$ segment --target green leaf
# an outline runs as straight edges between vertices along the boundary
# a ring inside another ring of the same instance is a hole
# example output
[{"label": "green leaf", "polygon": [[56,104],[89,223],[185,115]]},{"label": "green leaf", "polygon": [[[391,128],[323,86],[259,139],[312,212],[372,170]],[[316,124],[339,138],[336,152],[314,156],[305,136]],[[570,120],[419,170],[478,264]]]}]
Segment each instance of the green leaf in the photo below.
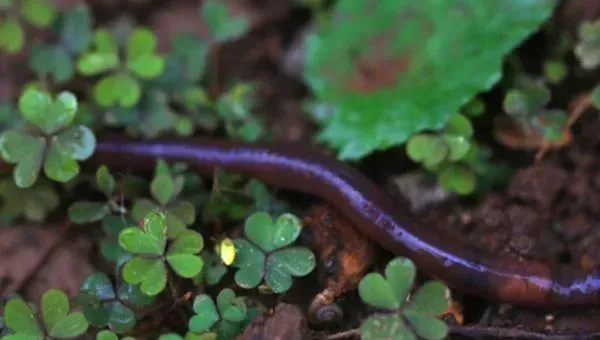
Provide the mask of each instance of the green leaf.
[{"label": "green leaf", "polygon": [[96,222],[101,220],[110,214],[110,206],[106,203],[94,202],[82,201],[74,202],[69,208],[68,214],[71,222],[78,224],[84,224],[89,223]]},{"label": "green leaf", "polygon": [[64,316],[60,319],[57,322],[53,327],[49,329],[49,335],[55,338],[62,339],[73,339],[78,337],[82,335],[88,330],[89,324],[86,319],[82,312],[75,312]]},{"label": "green leaf", "polygon": [[42,137],[34,137],[21,132],[11,130],[0,135],[0,152],[4,160],[17,165],[13,171],[14,180],[18,187],[23,188],[31,187],[37,180],[43,161],[45,142]]},{"label": "green leaf", "polygon": [[393,310],[399,308],[402,302],[397,300],[397,292],[391,287],[389,282],[381,274],[375,273],[369,273],[360,281],[358,289],[361,300],[365,303],[374,307]]},{"label": "green leaf", "polygon": [[115,188],[115,180],[108,168],[104,164],[97,169],[96,175],[96,182],[99,188],[106,196],[110,196],[113,192]]},{"label": "green leaf", "polygon": [[361,324],[360,330],[361,340],[367,340],[393,339],[412,340],[416,340],[416,337],[398,315],[375,315],[370,317]]},{"label": "green leaf", "polygon": [[0,21],[0,47],[7,52],[13,54],[20,52],[23,47],[25,39],[25,34],[22,28],[17,20],[13,18],[7,18]]},{"label": "green leaf", "polygon": [[29,57],[29,67],[35,72],[40,79],[49,74],[58,85],[64,83],[72,78],[74,74],[74,69],[73,62],[68,52],[63,48],[59,46],[44,44],[34,46]]},{"label": "green leaf", "polygon": [[214,302],[211,297],[205,294],[197,295],[194,300],[193,305],[194,312],[196,313],[189,321],[188,326],[189,330],[193,332],[200,333],[204,332],[210,329],[219,319],[219,315],[216,307]]},{"label": "green leaf", "polygon": [[167,275],[164,263],[158,259],[148,259],[140,257],[134,257],[126,262],[123,268],[123,278],[128,283],[134,284],[141,283],[141,291],[150,296],[154,296],[163,291],[166,286]]},{"label": "green leaf", "polygon": [[113,74],[103,78],[94,86],[94,98],[98,104],[105,107],[114,106],[119,106],[125,108],[132,108],[139,102],[142,90],[140,84],[134,78],[127,74]]},{"label": "green leaf", "polygon": [[269,252],[289,245],[295,241],[299,235],[301,230],[301,221],[296,217],[290,214],[283,214],[274,223],[270,215],[264,212],[256,212],[246,219],[245,228],[245,232],[249,240],[254,242],[266,252]]},{"label": "green leaf", "polygon": [[203,266],[203,262],[201,257],[197,255],[181,253],[176,253],[172,254],[167,254],[166,258],[172,269],[180,276],[186,278],[192,278],[199,274],[202,270]]},{"label": "green leaf", "polygon": [[87,160],[94,153],[96,145],[96,139],[92,131],[88,127],[81,125],[77,126],[74,126],[62,132],[54,138],[54,143],[61,151],[63,153],[70,156],[74,159],[79,160]]},{"label": "green leaf", "polygon": [[173,40],[173,51],[179,59],[179,63],[183,65],[184,72],[183,73],[190,82],[196,82],[201,79],[205,71],[208,52],[208,46],[206,42],[195,35],[191,33],[181,32],[176,34]]},{"label": "green leaf", "polygon": [[60,28],[60,36],[61,44],[69,49],[73,53],[78,54],[86,50],[92,41],[93,35],[93,17],[89,6],[85,3],[77,3],[64,12],[64,16]]},{"label": "green leaf", "polygon": [[135,254],[145,254],[158,256],[163,254],[166,242],[166,232],[164,236],[156,237],[149,233],[134,227],[123,230],[119,235],[119,244],[126,250]]},{"label": "green leaf", "polygon": [[70,124],[74,118],[76,114],[78,104],[77,99],[73,93],[66,91],[60,92],[54,101],[48,92],[32,87],[28,87],[22,94],[19,99],[19,109],[25,118],[32,123],[38,126],[41,130],[47,134],[51,134],[60,129]]},{"label": "green leaf", "polygon": [[47,153],[44,163],[44,172],[48,178],[58,182],[66,183],[70,181],[78,175],[80,171],[80,167],[75,158],[63,152],[59,145],[56,143],[52,143]]},{"label": "green leaf", "polygon": [[77,66],[80,73],[84,75],[91,76],[97,75],[116,68],[119,64],[118,54],[110,52],[100,53],[102,52],[91,52],[82,55],[78,62]]},{"label": "green leaf", "polygon": [[461,164],[450,164],[442,169],[439,175],[439,184],[446,190],[455,192],[462,195],[473,193],[476,187],[477,178],[471,169]]},{"label": "green leaf", "polygon": [[447,338],[448,330],[448,326],[442,321],[433,317],[426,315],[413,313],[406,311],[404,315],[412,327],[416,334],[417,334],[422,338],[430,340],[441,340]]},{"label": "green leaf", "polygon": [[423,163],[426,168],[430,168],[439,165],[448,155],[449,151],[448,146],[443,139],[433,135],[423,134],[419,134],[410,138],[406,146],[408,156],[414,161]]},{"label": "green leaf", "polygon": [[237,251],[235,259],[231,266],[238,268],[234,276],[235,281],[241,288],[250,289],[256,287],[261,281],[265,272],[265,255],[260,250],[260,249],[244,239],[235,239],[234,241]]},{"label": "green leaf", "polygon": [[224,288],[218,295],[216,300],[217,304],[220,314],[223,319],[228,321],[237,323],[242,321],[245,319],[247,311],[246,305],[242,299],[236,298],[235,293],[232,289]]},{"label": "green leaf", "polygon": [[440,282],[436,281],[431,281],[424,284],[411,298],[404,311],[410,311],[415,313],[419,313],[431,315],[440,315],[449,307],[450,297],[450,292],[447,286]]},{"label": "green leaf", "polygon": [[7,326],[13,331],[18,333],[22,333],[26,335],[35,336],[40,338],[44,335],[38,323],[33,312],[28,304],[20,298],[13,298],[7,302],[4,308],[4,320]]},{"label": "green leaf", "polygon": [[265,283],[269,286],[274,293],[282,293],[288,290],[292,284],[292,276],[297,277],[301,277],[307,275],[315,268],[316,262],[314,254],[308,249],[301,247],[293,247],[277,251],[269,255],[267,259],[265,279]]},{"label": "green leaf", "polygon": [[338,157],[345,160],[361,158],[376,150],[384,150],[403,143],[411,136],[422,131],[442,128],[448,119],[475,95],[492,87],[501,79],[503,58],[539,28],[542,23],[550,17],[557,3],[549,0],[463,1],[434,1],[383,0],[378,2],[343,0],[335,3],[330,10],[334,20],[324,21],[307,40],[304,77],[317,100],[335,107],[336,113],[324,121],[319,138],[338,150]]},{"label": "green leaf", "polygon": [[151,193],[162,206],[166,205],[173,196],[175,192],[175,184],[173,179],[170,174],[157,174],[154,178],[151,183]]},{"label": "green leaf", "polygon": [[205,0],[202,5],[201,12],[202,18],[209,28],[212,34],[213,39],[218,42],[223,42],[237,39],[247,32],[250,27],[250,23],[249,20],[241,16],[233,16],[230,11],[224,3],[217,0]]},{"label": "green leaf", "polygon": [[154,50],[157,45],[157,41],[155,35],[150,29],[144,28],[136,28],[129,39],[127,49],[127,67],[132,71],[142,78],[147,79],[156,77],[161,74],[164,68],[165,62],[164,57],[154,54]]},{"label": "green leaf", "polygon": [[191,230],[186,230],[179,235],[169,247],[168,254],[197,254],[202,250],[203,246],[203,240],[202,235],[195,231]]},{"label": "green leaf", "polygon": [[112,332],[107,330],[101,330],[96,336],[96,340],[119,340],[118,336]]},{"label": "green leaf", "polygon": [[579,40],[574,49],[575,56],[578,58],[583,69],[592,70],[600,65],[600,56],[597,54],[600,49],[600,21],[597,20],[592,22],[582,22],[579,27],[578,36]]},{"label": "green leaf", "polygon": [[188,226],[194,223],[196,216],[195,206],[191,202],[187,201],[179,201],[174,203],[168,207],[168,214],[171,214],[177,217],[183,223]]},{"label": "green leaf", "polygon": [[55,9],[52,4],[49,0],[23,0],[20,7],[20,11],[22,16],[29,22],[35,26],[40,28],[44,28],[50,26],[54,20],[57,14]]}]

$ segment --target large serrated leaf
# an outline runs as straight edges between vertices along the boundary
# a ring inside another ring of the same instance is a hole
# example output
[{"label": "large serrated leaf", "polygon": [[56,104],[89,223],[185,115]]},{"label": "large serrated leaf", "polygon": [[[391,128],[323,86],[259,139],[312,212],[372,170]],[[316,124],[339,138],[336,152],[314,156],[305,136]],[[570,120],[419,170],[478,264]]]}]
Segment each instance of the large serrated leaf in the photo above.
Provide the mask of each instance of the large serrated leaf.
[{"label": "large serrated leaf", "polygon": [[464,0],[458,1],[416,0],[384,0],[375,2],[363,0],[340,0],[332,10],[332,18],[322,25],[307,41],[305,77],[317,99],[335,107],[337,112],[326,120],[320,138],[338,149],[340,159],[358,159],[376,150],[380,150],[404,143],[414,133],[429,129],[439,129],[454,114],[475,95],[490,88],[500,79],[502,59],[549,18],[556,4],[557,0],[514,0],[494,1]]}]

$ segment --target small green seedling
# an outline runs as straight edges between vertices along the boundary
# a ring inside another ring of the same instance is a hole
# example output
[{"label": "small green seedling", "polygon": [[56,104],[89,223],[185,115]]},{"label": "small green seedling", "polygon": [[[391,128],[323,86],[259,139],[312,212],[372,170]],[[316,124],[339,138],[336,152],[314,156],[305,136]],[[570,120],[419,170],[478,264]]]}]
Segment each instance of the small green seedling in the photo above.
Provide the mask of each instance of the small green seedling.
[{"label": "small green seedling", "polygon": [[127,336],[119,339],[118,335],[108,330],[103,330],[98,333],[97,334],[95,339],[98,340],[136,340],[136,338]]},{"label": "small green seedling", "polygon": [[194,300],[193,307],[195,314],[189,321],[188,327],[191,332],[197,334],[214,334],[217,340],[225,340],[234,338],[242,329],[242,325],[251,321],[249,320],[248,307],[242,297],[236,297],[234,291],[228,288],[221,290],[216,299],[216,305],[211,296],[204,294],[198,295]]},{"label": "small green seedling", "polygon": [[47,43],[36,44],[33,48],[29,57],[29,67],[38,77],[38,79],[45,79],[50,76],[56,84],[63,84],[72,79],[75,74],[75,57],[87,49],[92,40],[93,20],[90,8],[87,4],[83,3],[75,5],[60,16],[58,32],[59,37],[58,42],[53,44]]},{"label": "small green seedling", "polygon": [[116,182],[110,171],[106,166],[102,165],[98,169],[96,173],[96,185],[106,198],[106,202],[78,201],[73,203],[69,208],[69,218],[73,223],[82,224],[94,222],[102,220],[112,212],[123,212],[118,201],[118,197],[114,197]]},{"label": "small green seedling", "polygon": [[47,216],[58,208],[60,203],[60,197],[56,190],[49,181],[41,180],[35,183],[32,187],[26,188],[19,188],[12,179],[0,180],[0,196],[2,199],[2,205],[0,209],[2,216],[11,220],[16,218],[23,217],[29,221],[38,222],[44,221]]},{"label": "small green seedling", "polygon": [[574,52],[582,67],[587,70],[592,70],[596,68],[600,65],[600,20],[590,22],[584,21],[579,27],[578,36],[579,40],[574,49]]},{"label": "small green seedling", "polygon": [[212,34],[212,40],[217,43],[219,43],[236,40],[248,31],[250,27],[250,21],[244,17],[232,15],[226,4],[217,0],[207,0],[202,3],[201,10],[201,16]]},{"label": "small green seedling", "polygon": [[167,281],[167,262],[176,274],[184,278],[193,278],[201,272],[203,265],[203,261],[199,254],[204,245],[202,236],[194,230],[185,230],[176,237],[165,252],[167,244],[167,228],[168,221],[164,213],[158,212],[152,212],[144,219],[143,228],[132,227],[122,230],[119,235],[119,244],[127,251],[135,255],[126,261],[123,267],[123,277],[126,282],[133,284],[141,284],[141,291],[150,296],[155,296],[165,289]]},{"label": "small green seedling", "polygon": [[10,130],[0,135],[0,151],[5,161],[16,165],[13,174],[16,185],[22,188],[31,187],[37,180],[42,167],[46,176],[54,181],[67,182],[73,179],[80,171],[80,167],[77,161],[87,160],[93,153],[96,145],[96,140],[92,131],[85,126],[81,125],[72,126],[71,124],[76,114],[78,105],[77,99],[73,93],[65,91],[61,92],[54,98],[49,93],[34,86],[30,86],[25,89],[19,99],[19,112],[38,129],[34,132],[26,132],[19,130]]},{"label": "small green seedling", "polygon": [[108,29],[102,28],[96,30],[93,37],[93,49],[84,53],[78,61],[78,71],[85,76],[92,76],[103,75],[94,88],[93,94],[97,104],[103,107],[115,106],[125,108],[132,108],[138,103],[142,95],[142,80],[149,80],[157,77],[164,71],[164,56],[155,53],[157,42],[155,34],[148,28],[138,27],[133,30],[127,42],[124,61],[120,56],[120,51],[116,40]]},{"label": "small green seedling", "polygon": [[50,289],[42,295],[41,310],[44,325],[40,324],[36,315],[32,309],[25,301],[18,297],[8,301],[4,310],[4,317],[6,326],[15,333],[2,338],[6,340],[32,340],[36,339],[43,340],[48,336],[54,339],[75,339],[84,334],[87,330],[89,326],[88,322],[82,312],[75,312],[69,313],[70,309],[69,299],[65,293],[56,289]]},{"label": "small green seedling", "polygon": [[266,128],[263,122],[252,115],[252,110],[255,105],[255,87],[247,83],[237,83],[226,92],[220,96],[215,104],[218,116],[224,120],[225,128],[228,134],[233,138],[239,139],[249,142],[254,142],[260,139],[264,135]]},{"label": "small green seedling", "polygon": [[162,160],[158,160],[153,179],[150,185],[150,190],[154,200],[143,198],[136,200],[132,209],[132,216],[137,221],[141,220],[152,211],[161,210],[167,218],[168,236],[171,240],[175,238],[180,234],[188,229],[186,228],[194,223],[196,216],[195,206],[190,201],[179,199],[179,196],[184,188],[185,178],[183,174],[174,174],[169,167],[167,163]]},{"label": "small green seedling", "polygon": [[385,310],[389,312],[384,314],[376,313],[363,322],[360,329],[361,339],[367,340],[384,339],[414,339],[418,337],[430,340],[444,339],[447,335],[448,329],[447,325],[437,317],[449,307],[450,297],[450,291],[443,283],[435,281],[427,282],[416,292],[409,297],[416,275],[416,267],[410,259],[404,258],[396,258],[388,263],[385,270],[385,277],[378,273],[368,273],[359,284],[359,293],[362,301],[373,307]]},{"label": "small green seedling", "polygon": [[475,173],[466,166],[463,161],[471,149],[473,144],[473,128],[471,123],[467,117],[461,114],[454,114],[448,121],[443,129],[436,133],[422,133],[411,136],[406,145],[406,150],[409,157],[413,160],[421,164],[426,170],[437,174],[440,185],[446,190],[452,191],[465,195],[473,193],[476,187],[476,178]]},{"label": "small green seedling", "polygon": [[292,277],[300,277],[308,275],[315,268],[315,256],[308,248],[297,246],[290,246],[299,237],[302,227],[301,222],[296,216],[289,214],[282,214],[274,222],[269,214],[262,212],[256,212],[247,218],[244,227],[245,239],[233,239],[237,250],[235,261],[232,263],[232,267],[238,268],[234,277],[235,281],[240,287],[248,289],[256,287],[264,280],[267,288],[274,293],[282,293],[288,290],[292,284]]},{"label": "small green seedling", "polygon": [[116,287],[105,273],[95,273],[87,277],[82,284],[77,300],[78,304],[81,305],[83,313],[90,324],[98,328],[109,327],[111,331],[120,334],[133,330],[136,324],[136,317],[132,307],[141,307],[151,305],[154,301],[154,299],[141,292],[139,285],[135,285],[124,283],[120,283]]},{"label": "small green seedling", "polygon": [[3,0],[0,4],[0,50],[13,54],[20,52],[25,44],[25,31],[22,26],[23,20],[28,23],[37,28],[47,28],[53,23],[57,15],[57,13],[51,1],[47,0]]},{"label": "small green seedling", "polygon": [[564,110],[546,109],[545,107],[550,101],[550,91],[544,83],[526,77],[522,77],[517,80],[516,87],[508,91],[505,96],[503,103],[504,110],[513,119],[520,123],[527,133],[534,131],[540,132],[544,139],[553,142],[557,142],[564,138],[564,128],[568,120],[568,116]]}]

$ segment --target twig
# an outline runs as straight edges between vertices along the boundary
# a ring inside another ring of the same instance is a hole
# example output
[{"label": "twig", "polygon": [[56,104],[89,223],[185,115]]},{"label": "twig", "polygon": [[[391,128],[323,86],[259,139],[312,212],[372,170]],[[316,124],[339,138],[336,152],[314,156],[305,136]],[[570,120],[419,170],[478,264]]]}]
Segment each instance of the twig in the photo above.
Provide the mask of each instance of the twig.
[{"label": "twig", "polygon": [[449,334],[454,335],[458,335],[476,339],[484,337],[496,339],[500,338],[515,339],[548,340],[572,340],[595,339],[600,338],[600,332],[572,334],[556,334],[536,332],[510,328],[490,327],[468,326],[451,325],[449,328]]},{"label": "twig", "polygon": [[329,340],[343,339],[348,337],[355,336],[355,337],[360,335],[360,330],[358,329],[352,329],[350,330],[330,335],[320,339],[324,339]]},{"label": "twig", "polygon": [[58,235],[51,245],[46,248],[42,254],[38,257],[37,261],[33,267],[24,275],[18,280],[13,282],[2,294],[2,298],[4,299],[8,298],[11,294],[17,293],[24,289],[27,285],[35,276],[40,269],[51,257],[53,253],[57,250],[59,245],[65,240],[69,229],[71,225],[71,221],[66,221],[61,227]]}]

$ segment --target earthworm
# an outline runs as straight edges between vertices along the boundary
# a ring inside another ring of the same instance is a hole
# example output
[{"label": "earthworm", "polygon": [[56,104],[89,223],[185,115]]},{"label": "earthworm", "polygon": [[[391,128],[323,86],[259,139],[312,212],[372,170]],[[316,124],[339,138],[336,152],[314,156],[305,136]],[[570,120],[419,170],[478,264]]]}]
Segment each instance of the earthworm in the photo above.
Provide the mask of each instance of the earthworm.
[{"label": "earthworm", "polygon": [[446,283],[452,288],[470,295],[499,302],[532,307],[558,307],[596,305],[600,299],[600,274],[596,272],[587,273],[569,266],[490,253],[451,236],[439,230],[422,224],[410,209],[410,204],[402,199],[391,196],[362,173],[350,165],[318,151],[284,144],[278,145],[240,142],[209,139],[184,139],[139,140],[111,137],[98,139],[95,154],[87,161],[92,164],[136,170],[150,170],[159,158],[169,162],[186,162],[192,170],[207,174],[217,169],[259,179],[276,188],[294,190],[316,196],[331,203],[362,233],[378,245],[396,255],[410,258],[420,271]]}]

